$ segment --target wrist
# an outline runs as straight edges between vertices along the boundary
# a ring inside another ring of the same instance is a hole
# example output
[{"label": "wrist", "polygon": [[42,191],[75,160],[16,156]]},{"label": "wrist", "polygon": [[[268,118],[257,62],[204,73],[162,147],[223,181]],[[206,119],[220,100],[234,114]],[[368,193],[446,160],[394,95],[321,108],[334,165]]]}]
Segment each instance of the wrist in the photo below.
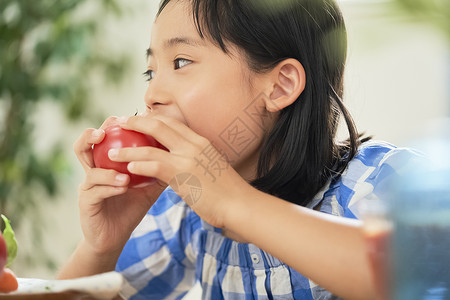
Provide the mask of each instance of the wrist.
[{"label": "wrist", "polygon": [[67,262],[58,273],[57,278],[60,279],[70,279],[94,275],[107,272],[114,271],[116,263],[120,254],[115,252],[105,253],[101,253],[95,250],[83,239],[78,245],[75,251]]},{"label": "wrist", "polygon": [[228,230],[240,235],[242,230],[245,230],[246,226],[242,226],[248,222],[252,222],[251,220],[253,209],[251,208],[259,204],[257,203],[258,195],[261,192],[252,186],[247,184],[247,186],[239,190],[238,194],[231,199],[227,204],[224,215],[223,224],[224,224],[223,229]]},{"label": "wrist", "polygon": [[78,247],[76,252],[79,252],[81,256],[86,258],[86,263],[91,264],[96,267],[99,271],[98,273],[113,271],[115,268],[116,263],[121,253],[122,249],[116,249],[105,251],[107,250],[99,250],[91,246],[87,241],[83,239],[80,243]]}]

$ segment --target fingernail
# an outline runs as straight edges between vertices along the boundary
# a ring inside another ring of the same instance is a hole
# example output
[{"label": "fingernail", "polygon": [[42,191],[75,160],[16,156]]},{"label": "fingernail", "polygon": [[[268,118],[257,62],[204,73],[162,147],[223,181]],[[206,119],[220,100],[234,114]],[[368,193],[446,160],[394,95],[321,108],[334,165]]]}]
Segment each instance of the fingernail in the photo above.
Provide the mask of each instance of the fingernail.
[{"label": "fingernail", "polygon": [[100,137],[102,135],[103,131],[104,130],[97,129],[99,130],[95,130],[92,132],[92,136],[95,137]]},{"label": "fingernail", "polygon": [[124,174],[120,174],[115,177],[117,178],[115,178],[117,182],[121,183],[125,182],[128,178],[128,175]]},{"label": "fingernail", "polygon": [[108,151],[108,155],[110,159],[116,159],[118,157],[119,151],[118,149],[111,149]]},{"label": "fingernail", "polygon": [[118,124],[124,124],[128,121],[129,117],[125,116],[121,116],[123,117],[120,117],[116,120],[120,123]]}]

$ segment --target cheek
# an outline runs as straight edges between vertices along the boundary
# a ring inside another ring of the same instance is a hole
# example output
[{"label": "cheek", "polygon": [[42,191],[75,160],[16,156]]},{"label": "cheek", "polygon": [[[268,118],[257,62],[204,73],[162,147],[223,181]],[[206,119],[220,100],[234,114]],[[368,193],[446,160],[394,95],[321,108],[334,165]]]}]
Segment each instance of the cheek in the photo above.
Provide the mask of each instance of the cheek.
[{"label": "cheek", "polygon": [[[218,150],[222,151],[231,162],[238,164],[256,149],[260,144],[262,135],[255,123],[248,119],[245,109],[248,103],[243,99],[244,95],[232,95],[223,91],[221,93],[217,92],[216,96],[211,96],[212,94],[207,94],[200,97],[199,93],[195,97],[190,99],[189,104],[183,109],[189,125],[195,132],[211,141]],[[229,96],[234,100],[227,99]]]},{"label": "cheek", "polygon": [[188,105],[184,107],[183,111],[190,127],[196,132],[211,141],[217,139],[220,134],[232,121],[233,116],[236,117],[236,110],[238,110],[233,103],[227,103],[221,98],[215,97],[214,94],[207,94],[202,96],[198,95],[190,100]]},{"label": "cheek", "polygon": [[224,82],[223,78],[217,77],[206,77],[202,77],[190,82],[186,88],[181,89],[183,92],[178,99],[184,99],[181,101],[177,101],[187,121],[193,130],[208,139],[215,138],[214,134],[218,134],[225,129],[228,124],[244,109],[245,100],[244,95],[240,94],[241,89],[234,86],[228,82]]},{"label": "cheek", "polygon": [[183,94],[178,95],[180,109],[183,113],[186,120],[192,130],[211,141],[220,150],[224,152],[231,161],[238,162],[246,158],[249,154],[253,153],[260,143],[262,135],[257,124],[249,118],[246,108],[253,102],[253,94],[248,85],[242,79],[242,73],[237,67],[229,66],[223,66],[219,75],[216,70],[211,70],[200,73],[203,74],[212,74],[216,73],[216,76],[201,76],[189,79],[189,84],[183,87]]}]

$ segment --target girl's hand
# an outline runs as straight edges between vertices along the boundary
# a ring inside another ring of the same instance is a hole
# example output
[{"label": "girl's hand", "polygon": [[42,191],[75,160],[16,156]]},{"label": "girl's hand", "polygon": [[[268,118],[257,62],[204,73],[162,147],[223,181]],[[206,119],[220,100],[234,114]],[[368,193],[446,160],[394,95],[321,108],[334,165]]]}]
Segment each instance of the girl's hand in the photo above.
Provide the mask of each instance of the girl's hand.
[{"label": "girl's hand", "polygon": [[86,173],[85,181],[79,185],[79,203],[81,224],[84,237],[84,245],[88,245],[91,251],[97,255],[106,255],[117,256],[121,251],[131,233],[145,215],[151,206],[168,185],[158,181],[147,187],[138,189],[127,187],[130,179],[128,175],[119,173],[113,170],[95,168],[92,152],[92,145],[100,143],[104,139],[105,133],[104,128],[120,123],[117,117],[109,117],[98,130],[92,129],[86,129],[74,144],[74,150]]},{"label": "girl's hand", "polygon": [[152,147],[126,148],[110,152],[110,159],[121,162],[131,162],[128,166],[130,173],[147,176],[154,177],[170,185],[174,190],[200,217],[211,225],[220,228],[224,227],[229,212],[234,201],[241,199],[243,195],[253,189],[231,166],[226,157],[215,148],[210,141],[196,133],[180,121],[164,116],[158,115],[150,117],[135,116],[120,124],[123,128],[140,132],[152,136],[168,149],[170,153],[166,151]]}]

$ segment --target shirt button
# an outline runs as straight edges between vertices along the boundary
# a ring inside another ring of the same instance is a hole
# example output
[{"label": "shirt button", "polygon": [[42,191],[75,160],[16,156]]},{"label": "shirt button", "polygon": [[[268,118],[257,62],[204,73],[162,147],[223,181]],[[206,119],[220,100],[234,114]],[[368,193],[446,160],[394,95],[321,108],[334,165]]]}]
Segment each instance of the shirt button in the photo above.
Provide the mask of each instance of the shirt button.
[{"label": "shirt button", "polygon": [[259,256],[256,254],[251,254],[251,258],[254,264],[258,264],[260,261]]}]

